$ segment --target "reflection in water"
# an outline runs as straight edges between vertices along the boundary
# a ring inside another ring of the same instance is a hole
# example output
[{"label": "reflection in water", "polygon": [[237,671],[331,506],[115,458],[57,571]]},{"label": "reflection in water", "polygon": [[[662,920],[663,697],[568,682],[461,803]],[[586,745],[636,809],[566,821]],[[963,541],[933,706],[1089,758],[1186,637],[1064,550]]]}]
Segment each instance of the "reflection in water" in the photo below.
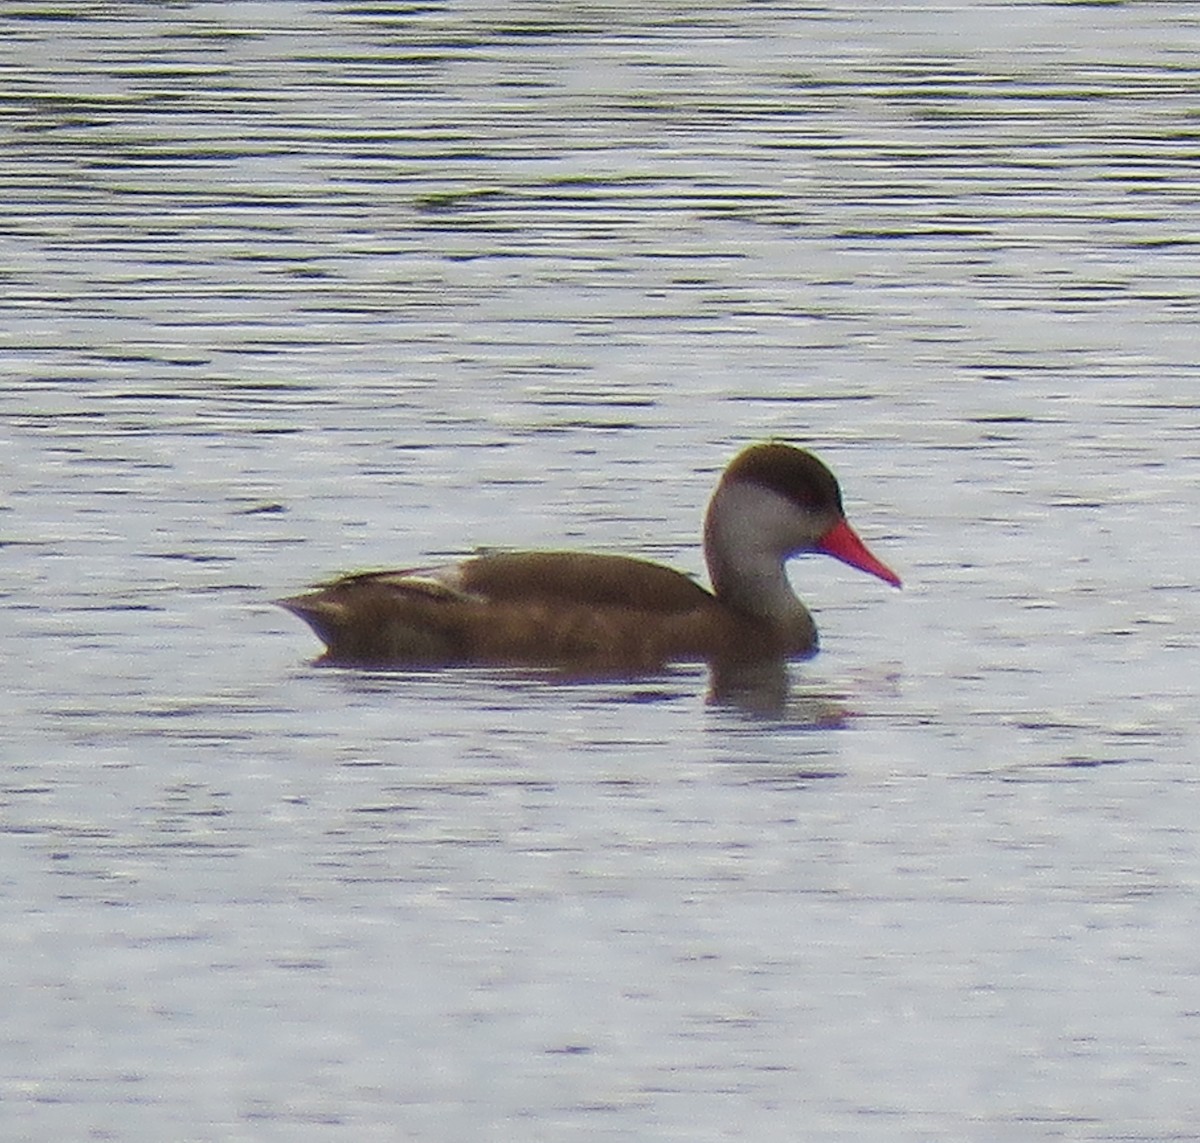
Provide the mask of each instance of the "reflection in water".
[{"label": "reflection in water", "polygon": [[450,667],[444,668],[400,667],[379,668],[348,667],[318,659],[310,664],[324,672],[338,672],[349,690],[366,695],[389,692],[397,680],[427,681],[453,677],[464,687],[476,683],[503,686],[517,705],[532,692],[548,688],[577,689],[595,702],[594,687],[605,687],[605,702],[639,705],[673,702],[693,694],[703,671],[708,670],[707,703],[795,728],[808,729],[842,729],[850,724],[851,713],[840,697],[794,686],[788,659],[769,659],[674,667],[652,672],[626,670],[607,664],[589,669],[581,667]]},{"label": "reflection in water", "polygon": [[788,661],[782,659],[769,659],[746,662],[711,664],[709,701],[715,704],[735,708],[754,715],[769,717],[794,727],[807,727],[815,729],[837,729],[848,725],[849,712],[832,697],[793,690]]}]

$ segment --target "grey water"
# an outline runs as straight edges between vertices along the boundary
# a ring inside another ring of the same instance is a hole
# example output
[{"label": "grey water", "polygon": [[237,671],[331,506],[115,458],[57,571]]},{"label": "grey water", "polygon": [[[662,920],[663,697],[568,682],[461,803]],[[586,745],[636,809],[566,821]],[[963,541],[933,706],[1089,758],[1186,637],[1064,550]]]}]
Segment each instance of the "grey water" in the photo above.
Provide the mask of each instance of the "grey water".
[{"label": "grey water", "polygon": [[[0,1138],[140,1140],[1200,1140],[1200,874],[1197,703],[1200,554],[1200,9],[1183,3],[435,3],[4,5],[0,58],[0,629],[5,650],[0,708]],[[486,669],[382,674],[314,668],[316,641],[270,601],[342,570],[432,562],[486,547],[575,547],[642,555],[700,574],[699,518],[717,472],[739,447],[772,436],[815,449],[840,476],[851,521],[907,583],[900,593],[831,561],[798,560],[792,577],[822,627],[822,655],[790,669],[787,694],[772,710],[711,701],[703,668],[574,683]]]}]

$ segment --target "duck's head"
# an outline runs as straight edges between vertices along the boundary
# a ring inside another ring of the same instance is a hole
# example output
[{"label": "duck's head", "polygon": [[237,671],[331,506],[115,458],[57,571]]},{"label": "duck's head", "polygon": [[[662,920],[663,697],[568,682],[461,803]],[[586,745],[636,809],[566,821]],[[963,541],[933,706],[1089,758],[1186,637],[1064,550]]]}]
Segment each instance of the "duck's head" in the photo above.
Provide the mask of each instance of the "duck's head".
[{"label": "duck's head", "polygon": [[788,558],[806,552],[822,552],[898,587],[901,578],[871,553],[846,519],[839,484],[830,470],[813,454],[781,442],[755,444],[737,455],[725,471],[710,502],[705,522],[705,551],[713,583],[718,592],[737,566],[769,565],[777,568]]}]

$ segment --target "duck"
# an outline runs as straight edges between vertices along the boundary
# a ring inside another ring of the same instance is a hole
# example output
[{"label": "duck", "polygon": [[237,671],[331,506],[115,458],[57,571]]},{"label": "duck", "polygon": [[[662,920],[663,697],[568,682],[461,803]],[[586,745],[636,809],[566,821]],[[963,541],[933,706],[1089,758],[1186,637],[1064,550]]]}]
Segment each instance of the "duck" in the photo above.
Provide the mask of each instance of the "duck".
[{"label": "duck", "polygon": [[830,469],[811,452],[777,440],[745,447],[725,468],[710,499],[703,524],[703,552],[712,588],[662,564],[622,555],[552,550],[483,553],[449,565],[363,572],[343,576],[276,603],[305,622],[326,646],[318,664],[379,669],[466,665],[651,670],[675,663],[731,664],[812,657],[818,650],[818,633],[812,615],[790,587],[786,561],[803,553],[824,553],[899,588],[901,578],[871,552],[846,519],[839,484]]}]

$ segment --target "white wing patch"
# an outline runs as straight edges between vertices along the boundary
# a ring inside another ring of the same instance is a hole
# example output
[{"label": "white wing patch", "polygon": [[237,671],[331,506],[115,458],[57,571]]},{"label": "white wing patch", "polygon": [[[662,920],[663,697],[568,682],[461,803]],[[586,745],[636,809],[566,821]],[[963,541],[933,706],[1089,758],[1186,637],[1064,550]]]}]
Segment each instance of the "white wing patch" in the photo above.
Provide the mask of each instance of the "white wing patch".
[{"label": "white wing patch", "polygon": [[450,564],[433,567],[408,569],[392,572],[376,573],[372,578],[377,582],[402,591],[418,593],[430,598],[467,602],[482,602],[481,597],[470,594],[463,589],[463,578],[460,564]]}]

